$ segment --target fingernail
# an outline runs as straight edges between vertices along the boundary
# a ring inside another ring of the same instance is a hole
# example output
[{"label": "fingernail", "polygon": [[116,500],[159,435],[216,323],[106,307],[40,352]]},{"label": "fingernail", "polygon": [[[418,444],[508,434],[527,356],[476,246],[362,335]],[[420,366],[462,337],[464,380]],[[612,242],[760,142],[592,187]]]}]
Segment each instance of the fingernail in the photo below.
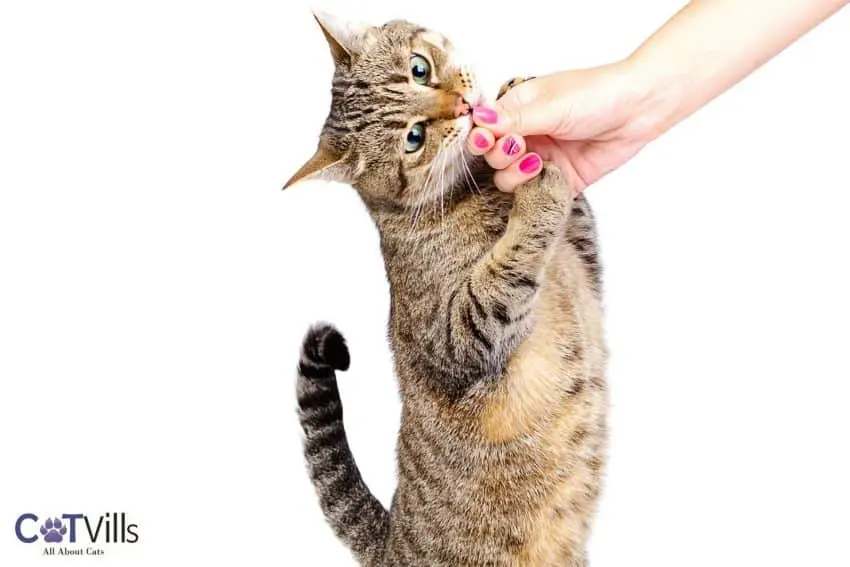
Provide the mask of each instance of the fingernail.
[{"label": "fingernail", "polygon": [[489,142],[487,138],[483,135],[479,133],[474,138],[474,143],[476,147],[480,149],[484,149],[489,146]]},{"label": "fingernail", "polygon": [[478,106],[473,109],[473,115],[483,122],[489,124],[494,124],[498,122],[498,116],[495,110],[484,107]]},{"label": "fingernail", "polygon": [[541,163],[540,158],[536,155],[532,154],[527,156],[520,162],[519,167],[520,171],[525,174],[530,174],[535,172],[540,167]]},{"label": "fingernail", "polygon": [[502,148],[503,152],[508,156],[514,156],[519,153],[520,149],[519,143],[512,137],[507,137],[503,143]]}]

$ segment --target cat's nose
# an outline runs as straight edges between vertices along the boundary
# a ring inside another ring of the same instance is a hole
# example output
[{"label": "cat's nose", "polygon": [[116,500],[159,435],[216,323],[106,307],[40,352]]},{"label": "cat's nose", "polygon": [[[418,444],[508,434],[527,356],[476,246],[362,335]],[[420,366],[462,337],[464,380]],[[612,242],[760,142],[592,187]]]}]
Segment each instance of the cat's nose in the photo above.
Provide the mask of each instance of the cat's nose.
[{"label": "cat's nose", "polygon": [[439,91],[436,96],[430,99],[428,105],[430,107],[426,113],[430,119],[441,120],[451,120],[470,113],[471,109],[470,106],[459,93],[453,92]]},{"label": "cat's nose", "polygon": [[455,107],[455,118],[462,116],[468,115],[471,111],[471,105],[461,96],[459,96]]}]

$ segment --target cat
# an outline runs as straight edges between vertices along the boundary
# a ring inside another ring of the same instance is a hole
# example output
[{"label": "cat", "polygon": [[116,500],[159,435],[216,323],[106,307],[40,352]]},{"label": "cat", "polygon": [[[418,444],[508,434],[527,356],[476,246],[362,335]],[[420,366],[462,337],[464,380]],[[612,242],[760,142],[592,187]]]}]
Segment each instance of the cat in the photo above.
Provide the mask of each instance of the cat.
[{"label": "cat", "polygon": [[[316,323],[307,331],[301,350],[296,391],[308,471],[329,524],[360,564],[368,567],[587,566],[587,541],[597,509],[607,451],[607,394],[605,375],[608,354],[603,335],[600,270],[594,217],[585,196],[575,197],[559,169],[546,162],[539,175],[510,194],[494,189],[492,169],[466,151],[465,140],[472,126],[468,108],[483,101],[475,76],[458,58],[452,43],[440,34],[400,19],[378,26],[351,23],[320,13],[314,14],[335,62],[330,109],[314,155],[287,181],[285,188],[309,179],[327,179],[350,184],[360,196],[377,227],[391,295],[389,335],[402,402],[402,417],[397,446],[398,483],[389,511],[368,491],[347,443],[336,373],[349,369],[350,358],[344,337],[331,323]],[[518,80],[500,88],[500,96]]]}]

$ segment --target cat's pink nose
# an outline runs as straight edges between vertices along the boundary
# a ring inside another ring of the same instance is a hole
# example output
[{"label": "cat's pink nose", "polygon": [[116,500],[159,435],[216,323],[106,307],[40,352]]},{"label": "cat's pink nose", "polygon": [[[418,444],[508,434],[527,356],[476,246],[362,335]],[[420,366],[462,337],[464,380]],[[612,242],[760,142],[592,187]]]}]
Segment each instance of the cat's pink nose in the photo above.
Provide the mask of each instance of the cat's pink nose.
[{"label": "cat's pink nose", "polygon": [[464,98],[459,96],[456,103],[455,110],[455,118],[463,116],[470,114],[471,108],[469,104]]},{"label": "cat's pink nose", "polygon": [[429,97],[425,114],[429,119],[436,120],[452,120],[471,113],[471,107],[459,92],[450,92],[439,90]]}]

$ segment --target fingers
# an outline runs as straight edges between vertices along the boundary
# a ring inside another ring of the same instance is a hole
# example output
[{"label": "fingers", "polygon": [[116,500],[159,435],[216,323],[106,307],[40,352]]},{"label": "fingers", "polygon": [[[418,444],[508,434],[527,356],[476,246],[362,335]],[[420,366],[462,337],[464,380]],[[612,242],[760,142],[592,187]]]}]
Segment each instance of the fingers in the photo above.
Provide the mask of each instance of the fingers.
[{"label": "fingers", "polygon": [[514,135],[508,135],[497,140],[493,148],[484,155],[486,161],[493,169],[498,170],[504,169],[519,159],[526,152],[525,142],[522,137]]},{"label": "fingers", "polygon": [[532,179],[539,174],[542,168],[542,159],[537,153],[528,153],[520,159],[504,169],[497,171],[494,176],[494,183],[499,190],[505,192],[513,192],[520,185]]},{"label": "fingers", "polygon": [[496,136],[503,136],[511,132],[522,135],[543,134],[548,133],[553,127],[552,121],[558,114],[551,111],[543,101],[544,86],[547,79],[532,79],[518,84],[508,90],[493,106],[481,106],[473,107],[473,120],[477,125],[490,129]]},{"label": "fingers", "polygon": [[494,169],[499,170],[504,169],[512,164],[522,157],[526,150],[525,140],[520,136],[508,135],[498,139],[488,130],[484,128],[474,128],[468,137],[467,144],[469,151],[474,155],[483,156],[488,165]]},{"label": "fingers", "polygon": [[495,170],[494,183],[498,189],[504,192],[512,192],[520,185],[534,178],[542,170],[542,157],[536,153],[526,153],[527,149],[526,141],[517,127],[523,125],[523,119],[517,109],[520,103],[533,101],[540,89],[534,81],[528,81],[514,87],[505,94],[497,105],[473,107],[472,119],[476,127],[471,131],[467,141],[468,150],[475,156],[484,156],[485,161]]},{"label": "fingers", "polygon": [[477,127],[472,129],[467,139],[467,145],[468,149],[472,155],[479,156],[486,154],[492,149],[495,143],[495,137],[493,133],[485,128],[479,128]]},{"label": "fingers", "polygon": [[488,165],[498,172],[494,175],[494,183],[499,190],[506,192],[513,192],[516,187],[537,175],[541,168],[542,161],[538,153],[526,154],[526,143],[523,137],[513,134],[509,134],[498,139],[494,135],[488,128],[475,127],[470,133],[467,139],[468,150],[474,155],[483,156]]},{"label": "fingers", "polygon": [[492,132],[497,136],[503,136],[507,134],[512,130],[510,117],[505,113],[501,113],[495,108],[488,106],[477,106],[473,108],[472,118],[475,124]]}]

